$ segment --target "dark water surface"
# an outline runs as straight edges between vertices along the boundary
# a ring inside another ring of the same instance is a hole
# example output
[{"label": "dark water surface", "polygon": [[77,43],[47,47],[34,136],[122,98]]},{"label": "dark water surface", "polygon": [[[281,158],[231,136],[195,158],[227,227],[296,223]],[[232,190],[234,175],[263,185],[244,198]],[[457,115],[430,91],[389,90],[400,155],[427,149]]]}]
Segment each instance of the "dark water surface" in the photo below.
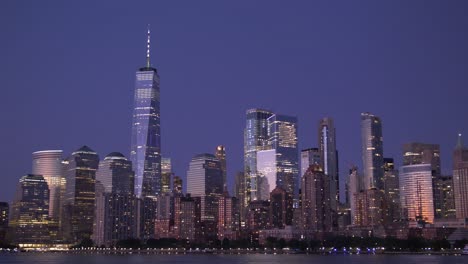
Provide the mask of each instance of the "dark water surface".
[{"label": "dark water surface", "polygon": [[7,263],[24,264],[28,263],[37,264],[65,263],[70,264],[112,264],[135,263],[149,264],[153,263],[164,264],[249,264],[310,264],[314,263],[327,264],[363,264],[372,263],[395,264],[399,263],[412,264],[455,264],[468,263],[468,256],[400,255],[333,255],[329,256],[313,255],[257,255],[253,254],[249,255],[112,255],[84,254],[46,253],[23,253],[19,254],[0,254],[0,263]]}]

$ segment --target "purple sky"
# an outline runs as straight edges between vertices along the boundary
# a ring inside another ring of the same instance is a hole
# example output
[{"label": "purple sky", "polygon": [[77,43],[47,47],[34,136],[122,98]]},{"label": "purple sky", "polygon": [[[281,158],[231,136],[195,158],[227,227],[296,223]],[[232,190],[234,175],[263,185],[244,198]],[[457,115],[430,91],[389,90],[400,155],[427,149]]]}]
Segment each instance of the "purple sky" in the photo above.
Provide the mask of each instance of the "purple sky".
[{"label": "purple sky", "polygon": [[129,154],[135,71],[145,63],[145,37],[147,23],[152,27],[152,63],[161,75],[162,155],[171,157],[176,174],[185,176],[189,161],[194,154],[214,151],[216,145],[223,144],[227,147],[228,177],[233,182],[234,173],[243,167],[243,130],[245,123],[245,110],[254,107],[267,108],[279,113],[298,116],[300,148],[316,147],[318,120],[327,115],[335,119],[341,176],[346,174],[351,163],[361,167],[360,112],[370,111],[383,119],[384,154],[401,163],[401,144],[413,141],[441,144],[443,172],[450,173],[452,152],[458,131],[468,133],[468,1],[206,1],[134,1],[121,4],[111,1],[68,2],[58,1],[0,1],[0,156],[1,172],[0,200],[11,201],[19,177],[31,172],[31,153],[38,150],[62,149],[68,154],[86,143],[103,157],[114,150]]}]

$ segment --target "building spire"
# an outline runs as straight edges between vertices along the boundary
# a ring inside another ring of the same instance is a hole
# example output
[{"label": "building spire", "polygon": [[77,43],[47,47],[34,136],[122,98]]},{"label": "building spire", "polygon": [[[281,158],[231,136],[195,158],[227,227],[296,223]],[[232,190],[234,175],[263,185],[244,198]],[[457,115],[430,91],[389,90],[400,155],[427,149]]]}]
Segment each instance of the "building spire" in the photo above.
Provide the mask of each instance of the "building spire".
[{"label": "building spire", "polygon": [[463,148],[462,140],[461,136],[462,138],[462,134],[460,133],[459,132],[457,142],[456,149],[460,149]]},{"label": "building spire", "polygon": [[148,23],[147,32],[147,43],[146,60],[146,67],[149,68],[150,66],[150,26]]}]

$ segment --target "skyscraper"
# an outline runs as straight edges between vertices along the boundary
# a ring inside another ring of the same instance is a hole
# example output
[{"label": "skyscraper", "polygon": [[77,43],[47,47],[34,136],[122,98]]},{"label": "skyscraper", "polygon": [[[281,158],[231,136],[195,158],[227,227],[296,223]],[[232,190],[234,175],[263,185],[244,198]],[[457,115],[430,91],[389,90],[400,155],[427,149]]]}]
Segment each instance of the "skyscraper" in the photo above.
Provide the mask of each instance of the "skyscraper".
[{"label": "skyscraper", "polygon": [[62,160],[62,150],[46,150],[42,151],[33,152],[32,157],[33,162],[32,165],[32,173],[36,175],[42,175],[47,183],[49,188],[49,195],[50,199],[49,204],[49,217],[56,219],[60,218],[59,217],[60,197],[60,192],[61,178],[63,173]]},{"label": "skyscraper", "polygon": [[394,162],[393,158],[384,158],[384,191],[386,208],[385,215],[385,219],[386,223],[390,223],[401,218],[400,209],[400,202],[399,179],[399,175],[398,170],[396,170],[394,166]]},{"label": "skyscraper", "polygon": [[453,154],[453,182],[455,203],[456,215],[456,219],[464,219],[468,218],[468,148],[463,146],[461,138],[461,134],[458,135],[458,141]]},{"label": "skyscraper", "polygon": [[278,186],[273,190],[271,191],[269,201],[270,199],[270,214],[269,218],[270,222],[270,228],[283,228],[287,225],[291,225],[292,223],[293,212],[292,203],[292,196],[288,194],[285,190]]},{"label": "skyscraper", "polygon": [[320,165],[321,164],[322,156],[318,148],[309,148],[307,149],[301,150],[301,164],[300,177],[302,177],[310,166],[316,164]]},{"label": "skyscraper", "polygon": [[137,237],[137,222],[136,215],[137,201],[134,195],[134,173],[132,170],[131,162],[122,154],[118,152],[112,152],[105,157],[99,164],[99,168],[96,174],[96,200],[93,239],[97,245],[111,245],[120,240],[131,238]]},{"label": "skyscraper", "polygon": [[382,191],[383,187],[383,178],[384,174],[383,167],[383,146],[382,123],[380,118],[370,113],[361,113],[361,131],[362,153],[364,180],[364,188],[367,189],[376,188]]},{"label": "skyscraper", "polygon": [[6,235],[7,229],[8,231],[9,221],[9,204],[6,202],[0,202],[0,241],[5,241]]},{"label": "skyscraper", "polygon": [[223,193],[223,183],[221,163],[214,155],[206,153],[193,156],[187,172],[187,192],[193,197],[201,197],[201,221],[213,221],[217,222],[217,216],[218,210],[217,205],[218,199]]},{"label": "skyscraper", "polygon": [[299,177],[298,128],[297,126],[298,122],[296,117],[275,114],[268,118],[268,126],[269,144],[271,145],[271,149],[275,150],[276,154],[276,185],[283,189],[294,198],[297,204],[299,197]]},{"label": "skyscraper", "polygon": [[47,183],[42,175],[37,175],[29,174],[20,178],[17,188],[12,208],[10,227],[12,232],[13,242],[20,244],[41,244],[50,242],[49,221],[49,189]]},{"label": "skyscraper", "polygon": [[260,199],[260,194],[258,190],[257,156],[257,151],[268,149],[269,147],[269,139],[268,128],[269,130],[268,119],[274,114],[270,111],[261,109],[249,109],[246,113],[246,126],[244,132],[244,157],[245,189],[246,194],[244,201],[240,201],[241,205],[241,210],[244,210],[250,201]]},{"label": "skyscraper", "polygon": [[400,199],[403,216],[405,218],[412,222],[416,222],[423,221],[429,223],[433,223],[434,219],[434,207],[433,198],[432,179],[431,164],[419,164],[417,165],[412,165],[402,166],[400,170],[399,184],[400,188]]},{"label": "skyscraper", "polygon": [[338,164],[338,153],[336,147],[336,128],[335,130],[333,119],[326,117],[321,119],[318,126],[319,144],[320,153],[322,157],[321,165],[324,173],[328,178],[330,182],[328,185],[330,189],[329,191],[330,197],[330,204],[333,215],[337,212],[337,208],[339,201],[339,187]]},{"label": "skyscraper", "polygon": [[440,148],[439,144],[431,144],[415,142],[411,142],[403,145],[403,165],[427,164],[431,164],[431,168],[433,176],[437,177],[441,176]]},{"label": "skyscraper", "polygon": [[161,176],[161,192],[162,194],[166,194],[171,192],[172,178],[173,177],[172,170],[171,159],[169,158],[162,157],[161,162],[161,169],[162,167]]},{"label": "skyscraper", "polygon": [[150,30],[148,29],[147,43],[146,66],[139,69],[136,73],[132,132],[130,159],[134,167],[135,175],[135,193],[137,197],[155,196],[161,192],[161,145],[160,122],[160,90],[159,86],[160,82],[159,76],[157,70],[150,65]]},{"label": "skyscraper", "polygon": [[95,188],[96,170],[98,169],[99,157],[97,153],[87,146],[83,146],[72,154],[68,160],[68,164],[66,170],[66,185],[65,189],[62,213],[62,229],[65,239],[75,242],[79,242],[84,239],[91,237],[93,229],[95,198]]},{"label": "skyscraper", "polygon": [[226,151],[224,146],[222,145],[218,145],[216,148],[215,152],[215,156],[220,162],[222,171],[223,179],[223,188],[226,188],[227,184],[227,176],[226,157]]}]

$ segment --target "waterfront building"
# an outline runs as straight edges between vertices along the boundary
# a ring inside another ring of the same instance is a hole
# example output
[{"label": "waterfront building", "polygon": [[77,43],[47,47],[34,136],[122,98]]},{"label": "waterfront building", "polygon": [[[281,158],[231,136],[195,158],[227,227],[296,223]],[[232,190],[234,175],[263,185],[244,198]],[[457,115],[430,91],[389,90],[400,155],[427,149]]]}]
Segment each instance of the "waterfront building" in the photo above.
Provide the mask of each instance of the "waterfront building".
[{"label": "waterfront building", "polygon": [[270,202],[268,201],[257,200],[250,203],[247,209],[246,216],[246,229],[252,232],[257,232],[259,230],[268,228],[270,222],[269,218],[270,212]]},{"label": "waterfront building", "polygon": [[229,197],[228,193],[224,193],[219,199],[218,216],[218,224],[217,222],[218,230],[218,239],[222,241],[225,237],[230,240],[235,240],[239,239],[240,225],[240,217],[239,212],[238,199],[234,197]]},{"label": "waterfront building", "polygon": [[383,178],[384,174],[383,167],[383,145],[382,126],[382,122],[380,118],[370,113],[361,113],[361,131],[362,153],[364,184],[364,189],[373,189],[371,188],[383,189]]},{"label": "waterfront building", "polygon": [[457,144],[453,153],[453,185],[455,202],[456,216],[457,219],[464,219],[468,218],[468,148],[463,146],[461,138],[461,134],[459,134]]},{"label": "waterfront building", "polygon": [[359,173],[358,174],[358,169],[355,165],[350,169],[348,179],[348,198],[350,210],[351,218],[351,223],[354,225],[358,225],[359,221],[356,219],[359,219],[357,214],[358,210],[358,209],[356,205],[356,194],[362,191],[363,191],[363,179]]},{"label": "waterfront building", "polygon": [[223,191],[227,186],[227,176],[226,157],[226,151],[225,146],[221,145],[218,145],[216,148],[215,153],[215,157],[220,161],[222,173],[223,181]]},{"label": "waterfront building", "polygon": [[54,239],[49,228],[50,221],[49,214],[49,200],[50,200],[48,184],[42,175],[29,174],[20,178],[16,191],[14,200],[12,205],[10,223],[11,238],[13,243],[18,244],[42,244],[49,243]]},{"label": "waterfront building", "polygon": [[39,151],[32,153],[32,174],[38,175],[42,175],[48,184],[50,201],[49,202],[49,217],[58,220],[59,216],[60,208],[60,195],[61,181],[63,173],[62,156],[62,150],[46,150],[42,151]]},{"label": "waterfront building", "polygon": [[105,157],[99,164],[99,168],[96,174],[96,197],[95,214],[93,234],[93,241],[98,245],[104,245],[109,246],[114,245],[117,241],[137,237],[137,200],[134,194],[134,174],[131,162],[123,154],[116,152],[112,152]]},{"label": "waterfront building", "polygon": [[99,157],[97,153],[87,146],[84,146],[72,153],[67,162],[65,174],[66,180],[66,184],[64,194],[61,223],[62,227],[62,232],[65,240],[72,242],[79,242],[86,238],[90,238],[93,231],[95,196],[95,190],[96,170],[98,169]]},{"label": "waterfront building", "polygon": [[320,120],[318,128],[318,139],[320,154],[322,158],[320,164],[323,169],[323,173],[328,177],[329,183],[328,185],[330,198],[330,207],[334,226],[336,226],[336,222],[337,210],[339,202],[339,181],[338,158],[338,154],[336,146],[336,131],[333,120],[329,117],[326,117]]},{"label": "waterfront building", "polygon": [[278,186],[273,190],[271,191],[269,200],[270,202],[270,213],[269,218],[270,222],[269,227],[272,228],[283,228],[288,225],[292,225],[293,211],[292,202],[293,204],[292,195],[288,193],[283,189]]},{"label": "waterfront building", "polygon": [[315,165],[311,165],[302,178],[301,187],[302,223],[303,225],[301,229],[311,231],[331,231],[333,227],[330,198],[330,190],[329,186],[330,182],[328,176],[324,174],[322,167],[316,163]]},{"label": "waterfront building", "polygon": [[384,222],[384,205],[385,201],[384,192],[375,188],[371,189],[363,190],[354,194],[355,203],[352,224],[359,227],[369,227],[382,226]]},{"label": "waterfront building", "polygon": [[399,182],[400,190],[400,203],[404,219],[407,219],[411,222],[433,223],[434,219],[434,205],[433,200],[432,177],[432,173],[431,164],[418,164],[416,165],[412,165],[402,166],[400,170]]},{"label": "waterfront building", "polygon": [[134,167],[135,175],[135,194],[138,198],[149,197],[154,197],[160,193],[162,188],[161,183],[161,144],[160,121],[160,79],[156,68],[152,67],[150,61],[150,31],[148,28],[147,44],[146,65],[137,71],[135,84],[133,117],[130,159]]},{"label": "waterfront building", "polygon": [[175,209],[174,226],[174,234],[175,238],[179,239],[183,239],[187,240],[192,241],[198,240],[199,235],[201,210],[200,205],[200,197],[191,197],[188,193],[187,196],[181,196],[175,197],[174,205]]},{"label": "waterfront building", "polygon": [[0,241],[5,241],[7,232],[8,231],[9,221],[9,204],[6,202],[0,202]]},{"label": "waterfront building", "polygon": [[263,150],[257,151],[257,184],[258,196],[259,200],[268,200],[270,197],[270,193],[276,188],[277,184],[277,153],[275,149],[270,149],[268,150]]}]

